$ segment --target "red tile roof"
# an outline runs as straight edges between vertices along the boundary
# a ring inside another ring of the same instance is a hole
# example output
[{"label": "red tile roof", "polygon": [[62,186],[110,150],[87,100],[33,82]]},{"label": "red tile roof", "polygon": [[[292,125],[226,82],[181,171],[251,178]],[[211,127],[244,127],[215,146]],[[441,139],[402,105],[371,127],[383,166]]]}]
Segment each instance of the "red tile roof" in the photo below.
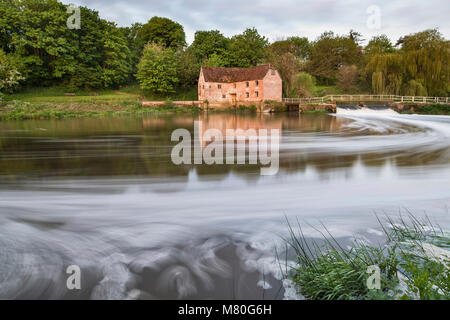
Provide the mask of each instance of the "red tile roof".
[{"label": "red tile roof", "polygon": [[202,69],[205,82],[212,82],[227,83],[247,81],[256,80],[262,80],[270,69],[274,69],[271,65],[267,64],[248,68],[236,68],[214,67],[209,67],[203,66]]}]

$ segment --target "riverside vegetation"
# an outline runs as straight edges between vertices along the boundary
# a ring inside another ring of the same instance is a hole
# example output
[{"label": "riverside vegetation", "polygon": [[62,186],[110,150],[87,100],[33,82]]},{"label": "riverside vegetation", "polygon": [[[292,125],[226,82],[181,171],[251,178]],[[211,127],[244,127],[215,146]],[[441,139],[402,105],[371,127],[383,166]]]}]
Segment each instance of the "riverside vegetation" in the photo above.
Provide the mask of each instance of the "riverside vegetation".
[{"label": "riverside vegetation", "polygon": [[385,35],[377,35],[364,44],[360,33],[352,30],[342,36],[328,30],[312,41],[302,36],[287,37],[283,40],[271,42],[254,28],[247,28],[241,33],[228,38],[218,30],[196,30],[193,42],[187,46],[184,27],[175,21],[162,17],[153,17],[145,24],[135,23],[127,27],[119,27],[114,23],[101,18],[97,11],[81,6],[82,28],[78,30],[68,29],[66,23],[70,16],[67,5],[55,0],[11,0],[0,1],[0,92],[8,95],[22,89],[59,86],[64,87],[66,92],[113,90],[138,82],[141,88],[131,87],[129,91],[146,91],[146,95],[158,100],[197,100],[196,87],[201,65],[220,67],[248,67],[263,63],[270,63],[278,69],[283,81],[283,96],[288,97],[303,97],[325,95],[331,93],[364,93],[427,96],[448,96],[450,89],[450,44],[437,29],[431,29],[400,37],[395,43]]},{"label": "riverside vegetation", "polygon": [[[323,236],[323,245],[305,238],[299,222],[295,232],[293,226],[288,222],[290,235],[285,241],[294,251],[297,258],[296,265],[291,271],[286,273],[286,277],[292,279],[301,295],[308,299],[322,299],[326,300],[395,299],[408,300],[413,299],[430,300],[450,300],[450,233],[433,224],[427,217],[420,219],[408,212],[406,218],[402,217],[394,221],[390,218],[380,222],[386,238],[386,242],[373,247],[362,240],[354,240],[353,244],[350,249],[344,249],[326,228],[322,231],[316,228]],[[366,283],[369,276],[367,272],[369,266],[377,265],[380,269],[381,275],[381,289],[369,289]]]}]

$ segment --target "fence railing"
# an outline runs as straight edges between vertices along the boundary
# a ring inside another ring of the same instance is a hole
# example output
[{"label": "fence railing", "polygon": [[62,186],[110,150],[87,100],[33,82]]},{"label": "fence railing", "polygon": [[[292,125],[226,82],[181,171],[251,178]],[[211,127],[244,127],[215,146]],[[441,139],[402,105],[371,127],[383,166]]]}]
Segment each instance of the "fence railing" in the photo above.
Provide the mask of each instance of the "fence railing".
[{"label": "fence railing", "polygon": [[342,101],[349,102],[359,102],[374,101],[393,102],[416,103],[425,103],[448,104],[450,101],[450,97],[436,97],[414,96],[381,95],[328,95],[321,97],[299,98],[283,98],[283,102],[288,103],[321,103]]}]

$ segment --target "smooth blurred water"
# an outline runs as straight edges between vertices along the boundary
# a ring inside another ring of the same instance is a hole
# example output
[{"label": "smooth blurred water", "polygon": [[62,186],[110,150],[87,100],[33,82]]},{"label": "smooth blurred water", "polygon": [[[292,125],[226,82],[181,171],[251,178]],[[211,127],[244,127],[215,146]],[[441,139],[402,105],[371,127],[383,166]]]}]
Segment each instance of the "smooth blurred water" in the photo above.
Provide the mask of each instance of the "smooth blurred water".
[{"label": "smooth blurred water", "polygon": [[[323,223],[335,237],[347,241],[356,235],[375,242],[382,236],[374,213],[396,215],[404,208],[418,215],[425,214],[445,228],[449,226],[450,184],[450,118],[443,116],[423,116],[352,112],[333,115],[264,114],[252,115],[217,114],[62,120],[37,120],[0,122],[0,298],[129,299],[144,298],[291,298],[293,293],[288,283],[280,281],[281,273],[275,254],[275,246],[284,247],[281,238],[287,234],[286,221],[298,218],[307,237],[321,236],[312,226]],[[276,176],[261,176],[259,165],[174,165],[169,156],[175,143],[170,140],[173,129],[185,128],[192,132],[194,120],[202,120],[205,128],[280,129],[282,133],[280,151],[280,170]],[[73,264],[80,265],[82,272],[82,291],[69,291],[66,286],[66,267]]]}]

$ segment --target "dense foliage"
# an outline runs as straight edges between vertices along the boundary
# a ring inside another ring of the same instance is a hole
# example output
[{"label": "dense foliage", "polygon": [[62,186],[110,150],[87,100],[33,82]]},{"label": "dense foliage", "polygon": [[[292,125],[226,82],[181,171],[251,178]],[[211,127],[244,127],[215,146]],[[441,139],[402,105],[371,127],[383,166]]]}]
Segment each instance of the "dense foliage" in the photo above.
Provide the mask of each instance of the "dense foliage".
[{"label": "dense foliage", "polygon": [[376,93],[411,95],[448,96],[450,89],[450,43],[435,29],[425,31],[401,37],[394,45],[386,35],[373,36],[364,47],[360,34],[352,30],[346,35],[338,35],[330,31],[325,32],[314,41],[310,41],[305,37],[291,37],[271,43],[254,28],[248,28],[239,34],[227,38],[218,30],[198,30],[191,45],[187,47],[184,29],[181,24],[164,17],[153,17],[146,24],[136,23],[128,27],[118,27],[113,23],[100,18],[98,12],[85,7],[80,7],[81,29],[69,29],[66,22],[71,14],[67,6],[55,0],[2,0],[0,4],[0,63],[0,91],[9,92],[21,84],[25,86],[63,86],[69,89],[116,88],[137,80],[142,87],[155,93],[168,94],[178,87],[188,88],[195,87],[201,66],[232,67],[247,67],[269,62],[278,69],[283,81],[283,92],[285,96],[304,96],[321,92],[313,87],[335,85],[342,92],[360,91]]},{"label": "dense foliage", "polygon": [[142,57],[139,63],[137,77],[143,89],[148,89],[155,92],[164,94],[174,92],[175,86],[178,82],[177,71],[177,56],[172,48],[167,48],[161,45],[152,43],[148,43],[144,49]]}]

